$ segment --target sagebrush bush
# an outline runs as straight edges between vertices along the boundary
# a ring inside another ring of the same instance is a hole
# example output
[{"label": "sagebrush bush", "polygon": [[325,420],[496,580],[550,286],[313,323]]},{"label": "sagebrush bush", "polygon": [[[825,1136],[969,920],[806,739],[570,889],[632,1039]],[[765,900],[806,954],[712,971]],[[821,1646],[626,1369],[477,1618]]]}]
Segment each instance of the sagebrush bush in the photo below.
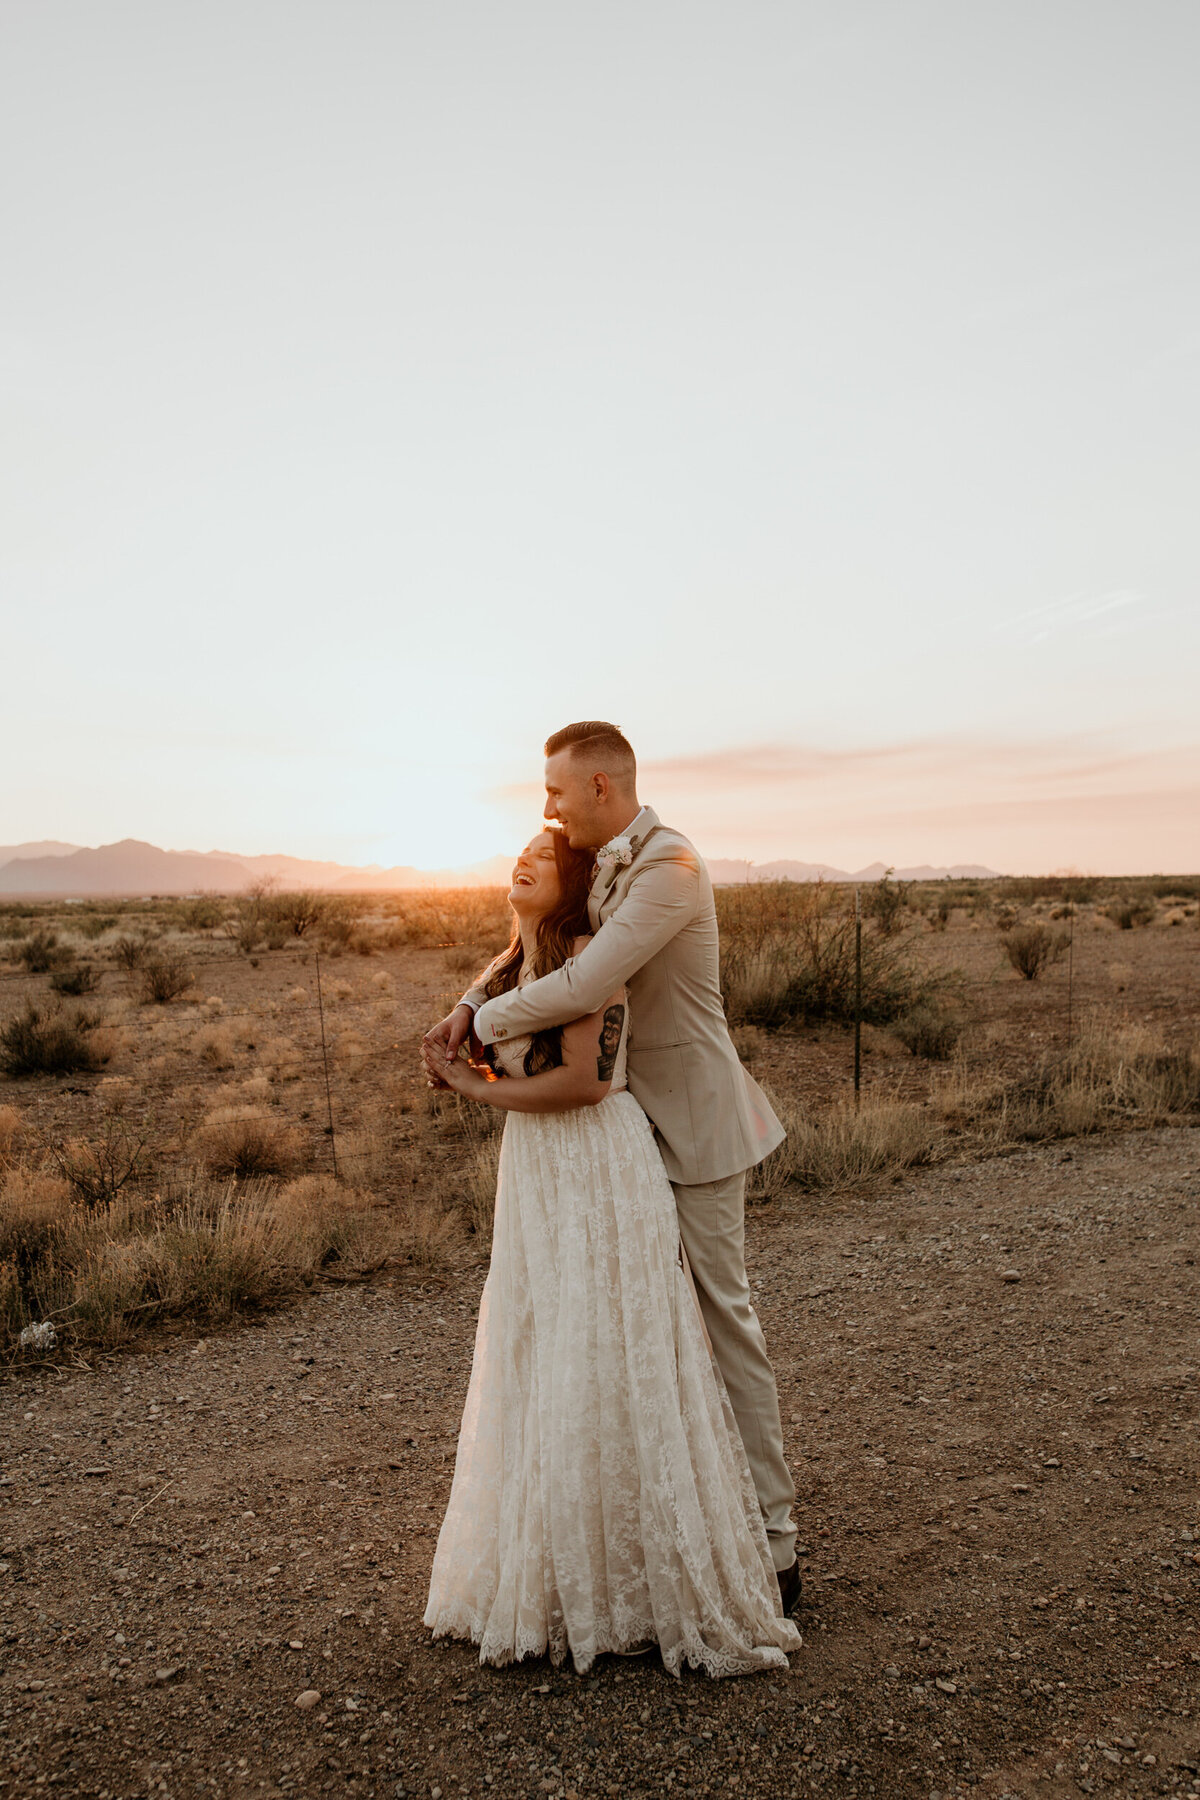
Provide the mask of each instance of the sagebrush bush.
[{"label": "sagebrush bush", "polygon": [[1045,967],[1059,960],[1065,953],[1069,942],[1068,934],[1062,931],[1052,932],[1041,923],[1015,927],[1003,935],[1001,942],[1006,956],[1012,967],[1026,980],[1037,980]]},{"label": "sagebrush bush", "polygon": [[961,1013],[953,1008],[930,1001],[915,1006],[894,1022],[890,1028],[912,1055],[943,1062],[953,1056],[962,1036],[963,1024]]},{"label": "sagebrush bush", "polygon": [[112,943],[111,952],[114,960],[127,971],[132,972],[141,964],[149,948],[150,940],[147,936],[134,937],[128,934],[123,934]]},{"label": "sagebrush bush", "polygon": [[[753,1024],[772,1030],[797,1021],[852,1018],[855,1001],[855,929],[853,891],[817,883],[756,883],[717,891],[721,941],[721,985],[729,1024]],[[942,990],[948,979],[921,969],[907,956],[903,941],[893,935],[871,932],[862,934],[862,1018],[871,1023],[885,1023]]]},{"label": "sagebrush bush", "polygon": [[102,1028],[100,1015],[80,1008],[68,1010],[58,1005],[44,1007],[31,1000],[21,1012],[0,1027],[0,1069],[12,1078],[91,1071],[100,1068],[110,1060],[114,1049],[111,1034]]},{"label": "sagebrush bush", "polygon": [[141,962],[139,990],[141,999],[148,1004],[168,1004],[184,995],[193,985],[194,977],[192,969],[178,952],[164,951],[146,955]]},{"label": "sagebrush bush", "polygon": [[57,933],[43,929],[39,929],[21,941],[16,958],[32,973],[47,973],[57,968],[70,959],[70,951],[60,944]]},{"label": "sagebrush bush", "polygon": [[59,994],[78,997],[95,992],[99,985],[99,972],[92,963],[68,963],[50,972],[49,983],[52,990]]},{"label": "sagebrush bush", "polygon": [[1122,930],[1146,927],[1154,921],[1157,909],[1153,900],[1147,897],[1117,898],[1104,909],[1106,916]]}]

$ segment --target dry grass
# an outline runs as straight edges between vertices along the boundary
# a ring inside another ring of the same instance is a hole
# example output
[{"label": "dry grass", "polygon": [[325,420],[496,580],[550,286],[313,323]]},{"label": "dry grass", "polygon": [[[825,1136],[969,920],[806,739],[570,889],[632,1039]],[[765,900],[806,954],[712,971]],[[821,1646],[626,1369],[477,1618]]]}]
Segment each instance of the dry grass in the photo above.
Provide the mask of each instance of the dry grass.
[{"label": "dry grass", "polygon": [[6,1104],[0,1106],[0,1173],[11,1166],[15,1160],[24,1134],[24,1130],[21,1118],[16,1108]]},{"label": "dry grass", "polygon": [[236,1060],[236,1053],[232,1033],[227,1026],[213,1023],[205,1026],[195,1035],[194,1046],[197,1054],[207,1067],[220,1072],[233,1066]]},{"label": "dry grass", "polygon": [[9,1171],[0,1187],[0,1339],[13,1355],[19,1331],[33,1320],[52,1319],[60,1335],[76,1345],[110,1347],[126,1342],[149,1323],[173,1317],[215,1322],[282,1303],[334,1265],[344,1272],[365,1271],[393,1259],[427,1269],[442,1265],[460,1237],[462,1227],[451,1213],[415,1202],[388,1210],[374,1205],[367,1194],[326,1177],[309,1175],[282,1185],[264,1180],[213,1182],[196,1171],[183,1171],[166,1191],[150,1199],[125,1199],[92,1214],[75,1205],[68,1184],[28,1167]]},{"label": "dry grass", "polygon": [[790,1188],[808,1192],[845,1189],[877,1176],[891,1174],[935,1160],[941,1136],[941,1122],[928,1108],[888,1097],[864,1096],[859,1106],[841,1104],[813,1114],[791,1101],[772,1094],[771,1102],[788,1134],[783,1144],[752,1172],[747,1196],[751,1204]]},{"label": "dry grass", "polygon": [[500,1135],[494,1135],[473,1149],[467,1162],[462,1183],[462,1202],[468,1230],[490,1243],[494,1220],[500,1148]]},{"label": "dry grass", "polygon": [[66,1009],[59,1006],[41,1006],[30,1000],[23,1011],[7,1021],[0,1031],[0,1069],[13,1078],[92,1071],[106,1065],[115,1050],[113,1035],[102,1027],[100,1014],[82,1008]]},{"label": "dry grass", "polygon": [[300,1159],[302,1146],[296,1129],[252,1104],[222,1108],[210,1114],[202,1123],[197,1134],[197,1147],[203,1165],[211,1175],[235,1177],[241,1179],[293,1173]]}]

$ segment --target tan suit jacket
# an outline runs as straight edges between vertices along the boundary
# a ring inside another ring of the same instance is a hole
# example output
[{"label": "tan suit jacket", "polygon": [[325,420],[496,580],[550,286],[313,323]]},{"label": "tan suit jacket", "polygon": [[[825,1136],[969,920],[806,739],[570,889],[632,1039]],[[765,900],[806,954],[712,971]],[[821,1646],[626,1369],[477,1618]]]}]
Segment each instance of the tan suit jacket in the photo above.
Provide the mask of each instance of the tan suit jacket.
[{"label": "tan suit jacket", "polygon": [[702,859],[687,838],[665,826],[648,807],[639,816],[632,863],[616,870],[600,868],[588,899],[594,938],[560,969],[490,1001],[476,988],[463,998],[477,1009],[474,1026],[484,1045],[569,1021],[595,1011],[621,986],[627,987],[630,1016],[627,1059],[629,1089],[653,1122],[670,1180],[690,1185],[721,1180],[762,1161],[786,1135],[759,1087],[741,1065],[729,1035],[720,994],[718,928],[711,881]]}]

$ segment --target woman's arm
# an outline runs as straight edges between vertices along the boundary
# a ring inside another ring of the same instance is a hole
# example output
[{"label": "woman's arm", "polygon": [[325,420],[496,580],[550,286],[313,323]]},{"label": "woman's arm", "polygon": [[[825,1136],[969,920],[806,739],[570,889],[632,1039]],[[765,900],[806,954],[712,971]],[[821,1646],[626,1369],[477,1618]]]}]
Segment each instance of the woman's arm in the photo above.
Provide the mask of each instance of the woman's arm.
[{"label": "woman's arm", "polygon": [[598,1104],[610,1091],[616,1056],[625,1015],[625,996],[623,988],[612,995],[600,1009],[562,1028],[563,1064],[528,1077],[490,1080],[463,1061],[446,1059],[437,1045],[426,1045],[424,1051],[427,1070],[462,1096],[508,1110],[523,1112],[558,1112]]}]

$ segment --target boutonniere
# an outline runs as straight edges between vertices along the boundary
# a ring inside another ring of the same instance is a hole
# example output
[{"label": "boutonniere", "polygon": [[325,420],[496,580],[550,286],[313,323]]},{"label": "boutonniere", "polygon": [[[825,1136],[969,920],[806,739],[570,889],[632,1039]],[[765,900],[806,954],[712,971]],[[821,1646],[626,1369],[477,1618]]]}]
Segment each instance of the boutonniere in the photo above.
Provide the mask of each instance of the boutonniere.
[{"label": "boutonniere", "polygon": [[596,862],[600,871],[607,871],[606,887],[611,887],[620,868],[627,866],[632,863],[634,851],[633,841],[627,837],[617,836],[596,851]]}]

